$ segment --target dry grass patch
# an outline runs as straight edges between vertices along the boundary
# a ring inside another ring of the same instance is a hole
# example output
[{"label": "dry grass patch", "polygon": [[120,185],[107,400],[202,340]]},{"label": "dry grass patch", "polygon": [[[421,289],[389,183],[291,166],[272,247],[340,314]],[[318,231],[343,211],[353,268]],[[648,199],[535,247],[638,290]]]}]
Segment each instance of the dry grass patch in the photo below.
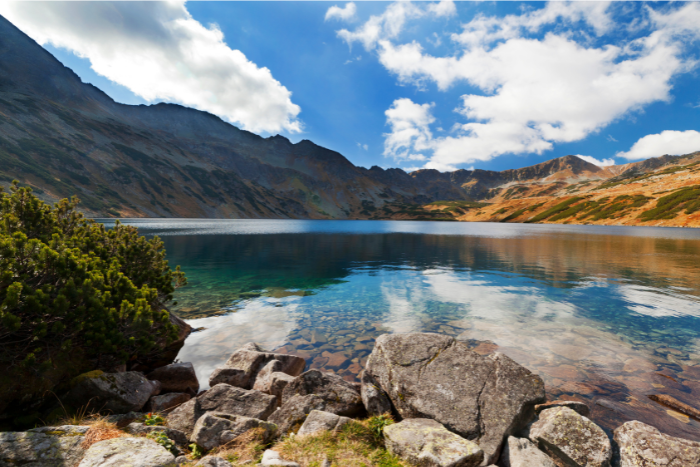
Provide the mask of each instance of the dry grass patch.
[{"label": "dry grass patch", "polygon": [[128,437],[130,435],[117,428],[116,424],[107,422],[104,418],[95,418],[83,420],[83,425],[89,425],[90,427],[86,433],[83,441],[81,445],[82,449],[87,449],[94,444],[100,441],[122,437]]},{"label": "dry grass patch", "polygon": [[285,460],[295,461],[303,467],[320,467],[327,457],[333,467],[403,467],[408,466],[385,450],[382,438],[376,430],[371,427],[371,419],[362,421],[352,421],[344,426],[338,433],[324,432],[315,435],[299,436],[291,436],[283,439],[272,448],[280,453]]},{"label": "dry grass patch", "polygon": [[264,437],[265,429],[261,428],[254,428],[244,433],[229,443],[213,450],[208,453],[209,454],[221,457],[230,462],[235,466],[244,465],[251,465],[250,461],[258,463],[263,453],[270,445],[264,442]]}]

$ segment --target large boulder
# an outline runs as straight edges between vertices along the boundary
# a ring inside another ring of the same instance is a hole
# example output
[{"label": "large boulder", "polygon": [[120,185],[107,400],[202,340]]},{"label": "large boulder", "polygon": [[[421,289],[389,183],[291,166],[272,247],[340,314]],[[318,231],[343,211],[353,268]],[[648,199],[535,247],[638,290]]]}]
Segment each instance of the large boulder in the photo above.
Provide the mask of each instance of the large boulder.
[{"label": "large boulder", "polygon": [[332,373],[326,373],[316,370],[310,370],[297,377],[286,386],[282,394],[282,401],[283,405],[293,397],[297,395],[302,396],[313,394],[327,401],[324,410],[338,415],[351,416],[356,416],[364,413],[364,407],[360,393],[354,385],[346,381],[341,377]]},{"label": "large boulder", "polygon": [[501,457],[500,462],[503,467],[557,467],[551,458],[538,449],[536,445],[526,438],[509,437],[504,447]]},{"label": "large boulder", "polygon": [[300,436],[309,435],[324,431],[330,431],[335,432],[341,429],[341,428],[352,420],[350,418],[341,416],[327,412],[318,410],[313,410],[308,415],[306,419],[296,435]]},{"label": "large boulder", "polygon": [[208,412],[199,418],[196,423],[192,434],[190,440],[202,448],[207,451],[230,442],[251,429],[259,428],[263,428],[262,441],[265,443],[271,440],[277,429],[276,425],[258,419],[236,415],[232,415],[219,412]]},{"label": "large boulder", "polygon": [[325,410],[327,403],[324,399],[319,396],[312,394],[306,395],[294,395],[267,419],[278,426],[278,434],[283,435],[292,432],[300,428],[306,419],[307,415],[315,410]]},{"label": "large boulder", "polygon": [[68,394],[63,398],[64,402],[76,408],[88,406],[92,408],[103,412],[122,413],[141,410],[152,395],[157,395],[161,386],[154,381],[150,381],[139,372],[105,373],[98,371],[94,371],[76,377]]},{"label": "large boulder", "polygon": [[280,367],[276,370],[294,377],[300,375],[306,364],[304,359],[297,356],[267,352],[254,343],[249,343],[232,354],[223,367],[217,368],[212,374],[209,381],[211,386],[222,383],[246,389],[250,389],[254,387],[257,374],[272,360],[280,361]]},{"label": "large boulder", "polygon": [[159,444],[149,439],[141,438],[122,437],[101,441],[93,444],[86,452],[78,467],[176,467],[175,456]]},{"label": "large boulder", "polygon": [[449,431],[439,423],[430,419],[406,419],[401,422],[387,426],[383,430],[386,447],[388,451],[408,461],[413,465],[424,467],[466,467],[479,466],[483,460],[484,454],[478,445]]},{"label": "large boulder", "polygon": [[144,412],[155,412],[166,413],[179,406],[187,402],[192,398],[190,394],[186,393],[169,393],[151,397],[144,408]]},{"label": "large boulder", "polygon": [[199,382],[192,363],[187,362],[185,363],[175,363],[158,368],[147,374],[148,380],[155,380],[161,382],[161,389],[163,393],[187,393],[194,396],[199,392]]},{"label": "large boulder", "polygon": [[672,437],[662,433],[655,428],[638,421],[630,421],[617,428],[614,432],[614,439],[619,446],[620,458],[620,467],[636,467],[640,466],[659,467],[670,467],[681,466],[685,467],[700,466],[700,443],[693,441]]},{"label": "large boulder", "polygon": [[26,432],[6,432],[0,433],[0,466],[45,467],[72,467],[76,466],[85,452],[81,446],[85,434],[89,428],[88,426],[69,426],[44,427],[33,429]]},{"label": "large boulder", "polygon": [[477,443],[484,452],[484,465],[496,462],[506,437],[516,433],[527,425],[534,417],[534,405],[545,402],[544,384],[541,378],[502,354],[498,353],[483,356],[471,350],[464,344],[450,337],[431,333],[410,333],[406,334],[386,334],[379,337],[366,365],[365,375],[387,395],[401,418],[430,418],[442,424],[451,431]]},{"label": "large boulder", "polygon": [[232,415],[236,415],[265,420],[273,413],[277,405],[276,397],[252,390],[247,390],[225,384],[218,384],[200,396],[187,402],[171,412],[167,417],[168,425],[179,430],[191,435],[195,424],[200,417],[208,412],[220,412]]},{"label": "large boulder", "polygon": [[265,365],[256,376],[253,389],[276,396],[278,401],[278,405],[281,405],[282,401],[282,394],[284,389],[290,382],[294,380],[295,377],[281,371],[284,366],[279,360],[272,360]]},{"label": "large boulder", "polygon": [[573,467],[609,467],[612,455],[611,443],[606,434],[600,427],[587,418],[566,407],[557,407],[541,411],[538,419],[530,428],[530,440],[537,444],[539,448],[553,458],[558,459],[565,465]]}]

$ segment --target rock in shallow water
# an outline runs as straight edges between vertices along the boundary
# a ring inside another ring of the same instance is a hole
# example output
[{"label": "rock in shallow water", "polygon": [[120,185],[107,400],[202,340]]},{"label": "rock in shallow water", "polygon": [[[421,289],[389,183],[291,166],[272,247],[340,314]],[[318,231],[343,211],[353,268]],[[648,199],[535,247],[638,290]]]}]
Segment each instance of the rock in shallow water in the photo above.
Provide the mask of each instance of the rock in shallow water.
[{"label": "rock in shallow water", "polygon": [[620,454],[620,467],[685,467],[700,466],[700,442],[691,441],[666,435],[655,428],[638,421],[632,421],[624,424],[614,431],[614,440],[618,443]]},{"label": "rock in shallow water", "polygon": [[567,466],[578,467],[609,467],[612,455],[612,449],[610,441],[604,431],[589,419],[566,407],[557,407],[541,411],[537,421],[531,426],[529,437],[543,451],[547,453],[550,457],[558,459]]},{"label": "rock in shallow water", "polygon": [[506,437],[522,429],[534,416],[534,405],[545,402],[544,384],[541,378],[504,355],[498,353],[485,356],[479,355],[451,337],[429,333],[408,333],[379,336],[364,372],[387,394],[401,418],[430,418],[444,425],[451,431],[476,442],[484,452],[484,465],[496,462]]},{"label": "rock in shallow water", "polygon": [[0,466],[41,467],[73,467],[77,464],[85,452],[81,447],[85,434],[89,428],[88,426],[69,426],[44,427],[30,430],[26,432],[8,432],[0,433]]},{"label": "rock in shallow water", "polygon": [[116,438],[98,442],[94,444],[87,450],[78,467],[175,467],[175,456],[168,451],[164,447],[149,439],[143,438],[126,438]]},{"label": "rock in shallow water", "polygon": [[424,467],[469,467],[481,465],[484,454],[477,444],[452,433],[439,423],[429,419],[407,419],[401,422],[384,427],[384,439],[388,451],[408,461],[413,465]]}]

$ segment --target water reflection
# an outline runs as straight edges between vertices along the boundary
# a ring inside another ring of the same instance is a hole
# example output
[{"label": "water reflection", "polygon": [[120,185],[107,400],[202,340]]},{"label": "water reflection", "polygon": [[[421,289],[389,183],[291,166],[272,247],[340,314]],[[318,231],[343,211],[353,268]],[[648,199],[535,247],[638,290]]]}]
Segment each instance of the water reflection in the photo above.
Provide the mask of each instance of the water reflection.
[{"label": "water reflection", "polygon": [[192,284],[177,293],[177,311],[197,327],[207,328],[190,336],[178,358],[194,362],[202,381],[237,348],[251,339],[271,348],[303,355],[312,367],[333,371],[349,379],[356,378],[378,335],[387,332],[431,331],[453,335],[483,353],[499,350],[544,377],[550,397],[584,400],[592,407],[594,419],[609,429],[632,417],[650,423],[671,434],[700,440],[700,423],[651,402],[647,395],[662,392],[695,406],[700,392],[700,232],[683,229],[640,229],[573,226],[530,226],[478,224],[269,221],[205,222],[200,228],[190,221],[145,221],[139,226],[147,232],[162,234],[172,264],[181,264]]}]

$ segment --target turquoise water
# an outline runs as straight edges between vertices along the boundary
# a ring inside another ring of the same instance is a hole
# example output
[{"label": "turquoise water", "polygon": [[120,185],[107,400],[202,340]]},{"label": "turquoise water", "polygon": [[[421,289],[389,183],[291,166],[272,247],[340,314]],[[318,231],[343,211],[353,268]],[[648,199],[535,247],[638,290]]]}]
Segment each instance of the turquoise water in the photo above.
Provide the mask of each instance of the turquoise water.
[{"label": "turquoise water", "polygon": [[700,423],[648,399],[649,394],[668,394],[690,405],[700,406],[700,231],[689,229],[583,226],[375,221],[216,220],[128,220],[146,235],[159,235],[165,243],[171,265],[180,264],[190,280],[188,286],[177,291],[174,310],[198,330],[188,338],[177,359],[194,363],[201,381],[206,382],[211,371],[241,345],[252,340],[268,348],[305,356],[309,367],[333,371],[350,380],[356,379],[378,335],[388,332],[430,331],[453,335],[481,353],[501,351],[543,377],[550,398],[582,400],[590,404],[594,419],[609,430],[630,419],[643,420],[670,434],[700,440]]}]

